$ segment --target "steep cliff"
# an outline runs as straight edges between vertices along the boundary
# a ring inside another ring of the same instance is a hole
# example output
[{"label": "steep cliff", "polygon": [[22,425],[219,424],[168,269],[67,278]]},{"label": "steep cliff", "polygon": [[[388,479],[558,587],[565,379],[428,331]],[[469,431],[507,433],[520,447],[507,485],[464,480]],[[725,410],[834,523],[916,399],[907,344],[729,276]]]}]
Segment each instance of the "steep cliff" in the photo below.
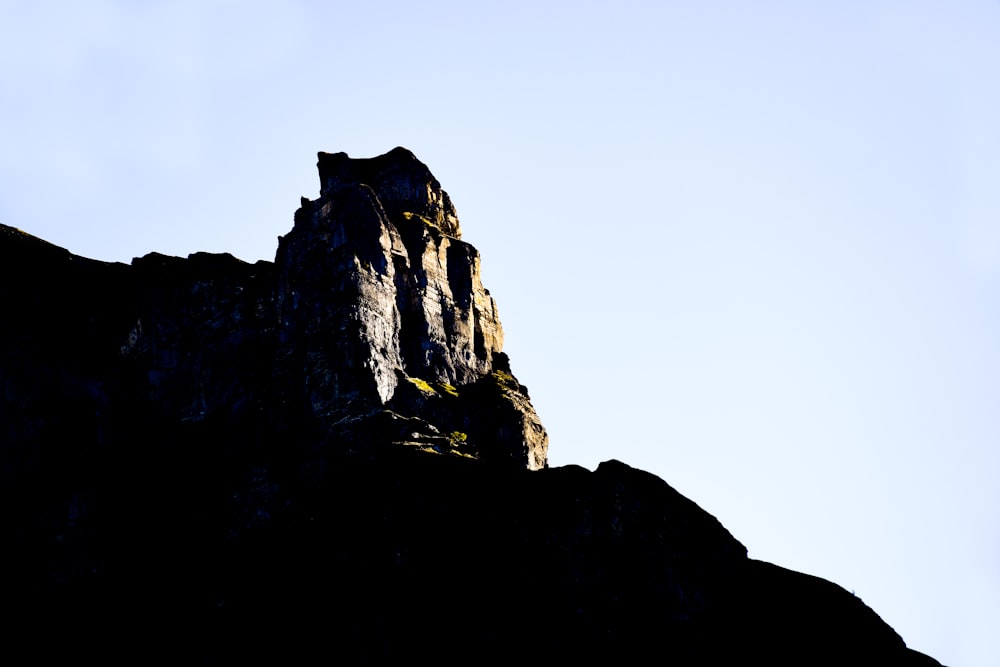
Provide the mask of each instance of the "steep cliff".
[{"label": "steep cliff", "polygon": [[[524,389],[511,375],[507,358],[501,351],[504,336],[494,301],[481,282],[479,253],[461,238],[460,225],[451,201],[429,170],[406,149],[398,148],[373,159],[351,159],[345,154],[319,154],[321,196],[316,201],[303,200],[292,231],[280,241],[275,265],[277,276],[276,306],[281,371],[303,379],[303,400],[308,412],[334,424],[386,409],[410,419],[407,428],[420,434],[414,440],[434,448],[491,460],[507,460],[534,470],[545,466],[547,437]],[[428,424],[418,423],[420,417],[431,417]]]},{"label": "steep cliff", "polygon": [[[503,334],[493,299],[481,283],[479,252],[462,240],[454,206],[428,169],[405,148],[368,161],[320,153],[321,197],[303,201],[292,230],[280,240],[275,263],[247,264],[228,255],[195,254],[186,259],[150,254],[127,266],[85,260],[9,227],[0,228],[4,244],[2,298],[14,311],[32,314],[4,332],[6,394],[18,397],[0,407],[8,428],[30,428],[30,433],[10,434],[20,440],[48,440],[56,427],[100,443],[137,420],[171,430],[200,424],[246,428],[259,436],[305,430],[347,443],[369,421],[397,424],[389,440],[429,450],[538,469],[546,465],[547,437],[524,389],[513,377],[502,348]],[[80,423],[42,419],[52,406],[48,391],[72,392]],[[45,375],[60,376],[45,392],[36,391]],[[25,280],[37,289],[26,293]]]},{"label": "steep cliff", "polygon": [[745,549],[720,523],[659,479],[612,460],[591,471],[546,466],[547,437],[524,387],[511,374],[496,305],[481,283],[478,251],[463,240],[452,200],[411,152],[399,148],[370,160],[320,153],[320,197],[302,201],[292,230],[279,241],[275,262],[246,263],[227,255],[194,254],[185,259],[151,254],[125,265],[87,260],[10,227],[0,226],[0,476],[0,517],[8,559],[2,578],[10,653],[30,645],[36,658],[102,658],[113,663],[172,658],[198,664],[329,661],[347,664],[376,664],[417,659],[457,665],[479,660],[648,662],[651,655],[675,665],[768,664],[929,665],[856,597],[828,582],[748,559]]}]

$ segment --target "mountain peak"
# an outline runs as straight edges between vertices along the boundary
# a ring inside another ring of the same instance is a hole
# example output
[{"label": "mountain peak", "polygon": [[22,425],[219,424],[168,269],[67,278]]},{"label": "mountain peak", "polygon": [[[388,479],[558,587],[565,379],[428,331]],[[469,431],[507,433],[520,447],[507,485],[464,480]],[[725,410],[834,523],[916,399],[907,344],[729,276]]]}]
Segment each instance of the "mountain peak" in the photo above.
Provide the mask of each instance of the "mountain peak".
[{"label": "mountain peak", "polygon": [[[302,346],[304,380],[310,388],[309,410],[334,422],[364,410],[390,409],[405,415],[414,414],[414,406],[434,412],[440,430],[464,434],[461,450],[476,457],[510,459],[532,470],[545,466],[548,440],[522,385],[501,379],[511,377],[508,358],[502,353],[503,331],[494,299],[481,282],[480,255],[472,245],[460,239],[459,222],[451,200],[427,167],[405,148],[397,148],[379,157],[354,159],[343,153],[319,153],[320,195],[316,200],[303,199],[292,231],[280,240],[275,262],[279,289],[276,298],[280,335]],[[493,406],[506,415],[500,424],[488,419],[470,419],[467,411],[482,412],[483,405],[472,406],[484,385],[492,385],[511,400]]]},{"label": "mountain peak", "polygon": [[461,232],[456,212],[448,195],[426,165],[406,148],[397,147],[382,155],[370,158],[351,158],[345,152],[332,153],[318,152],[318,166],[321,185],[321,197],[333,197],[342,190],[364,185],[371,189],[393,221],[404,215],[416,216],[437,227],[444,233],[455,238],[461,238]]},{"label": "mountain peak", "polygon": [[135,663],[135,646],[178,651],[184,662],[294,664],[322,659],[345,664],[384,664],[406,660],[463,665],[486,649],[496,661],[643,664],[654,658],[677,665],[937,665],[907,648],[901,638],[856,597],[828,582],[756,561],[719,521],[657,477],[611,459],[592,472],[579,467],[548,468],[546,433],[505,353],[496,304],[480,281],[479,252],[460,237],[452,203],[428,169],[404,148],[370,159],[320,153],[321,195],[302,201],[292,229],[279,240],[275,261],[249,264],[226,254],[148,255],[125,266],[86,259],[0,224],[0,307],[8,316],[0,330],[0,525],[5,527],[7,566],[0,577],[10,656],[21,656],[16,640],[55,659],[101,656],[119,647]]}]

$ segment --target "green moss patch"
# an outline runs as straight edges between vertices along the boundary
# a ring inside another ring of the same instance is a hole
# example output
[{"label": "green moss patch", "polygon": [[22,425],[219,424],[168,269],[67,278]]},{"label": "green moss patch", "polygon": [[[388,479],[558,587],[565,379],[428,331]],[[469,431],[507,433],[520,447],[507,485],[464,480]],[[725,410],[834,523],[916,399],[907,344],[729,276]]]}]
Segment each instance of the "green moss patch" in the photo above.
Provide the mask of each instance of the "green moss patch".
[{"label": "green moss patch", "polygon": [[429,219],[422,215],[413,212],[405,211],[402,214],[406,220],[411,220],[416,219],[422,222],[426,225],[435,229],[439,229],[438,225],[437,225]]},{"label": "green moss patch", "polygon": [[457,388],[452,385],[443,382],[439,382],[434,385],[439,391],[454,397],[458,397],[459,395]]},{"label": "green moss patch", "polygon": [[427,382],[419,378],[407,377],[407,381],[414,385],[423,392],[427,394],[435,394],[438,392]]},{"label": "green moss patch", "polygon": [[433,385],[425,380],[414,377],[406,377],[407,381],[414,385],[422,392],[426,394],[445,395],[458,398],[459,394],[458,390],[455,386],[442,382],[435,382]]}]

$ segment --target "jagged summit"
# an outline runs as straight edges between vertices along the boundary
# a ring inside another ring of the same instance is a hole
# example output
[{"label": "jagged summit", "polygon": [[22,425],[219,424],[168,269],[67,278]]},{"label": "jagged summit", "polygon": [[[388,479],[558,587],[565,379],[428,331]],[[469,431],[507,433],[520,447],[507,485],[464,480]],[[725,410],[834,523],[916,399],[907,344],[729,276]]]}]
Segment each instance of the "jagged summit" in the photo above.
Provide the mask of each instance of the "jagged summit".
[{"label": "jagged summit", "polygon": [[[296,365],[304,373],[311,412],[337,420],[373,409],[386,408],[407,416],[430,410],[442,434],[455,433],[463,453],[486,458],[510,458],[533,470],[545,466],[547,438],[522,386],[511,378],[508,357],[502,353],[503,332],[494,299],[481,283],[480,255],[472,245],[460,240],[460,226],[452,203],[428,168],[406,149],[398,148],[371,159],[351,159],[344,153],[319,153],[321,193],[317,200],[303,199],[292,231],[280,240],[276,258],[278,288],[276,303],[281,336],[298,342]],[[505,413],[483,431],[469,414],[483,412],[478,396],[487,385],[507,397],[487,413]]]},{"label": "jagged summit", "polygon": [[449,197],[427,167],[408,148],[396,147],[387,153],[373,158],[351,158],[345,152],[332,153],[318,152],[318,166],[321,185],[321,195],[325,197],[348,188],[369,187],[378,199],[391,219],[398,219],[400,215],[418,216],[450,236],[460,239],[461,231],[457,215]]},{"label": "jagged summit", "polygon": [[[333,448],[348,451],[395,445],[532,469],[546,466],[547,436],[523,386],[512,376],[495,302],[481,282],[479,252],[460,238],[454,207],[428,168],[402,147],[382,156],[357,161],[342,154],[318,154],[322,188],[317,200],[303,199],[292,230],[280,239],[274,262],[243,263],[227,255],[196,253],[185,259],[152,253],[125,266],[83,259],[10,228],[0,229],[0,295],[15,304],[25,301],[40,314],[2,336],[14,367],[26,367],[4,379],[23,404],[0,404],[0,416],[15,435],[40,428],[29,419],[48,410],[31,377],[61,377],[53,391],[69,393],[82,413],[98,415],[72,427],[99,442],[137,420],[165,429],[251,427],[259,439],[309,431],[327,439]],[[72,348],[93,359],[104,359],[111,350],[122,355],[91,374],[66,374],[59,346],[43,347],[64,322],[86,323],[74,333]],[[20,288],[27,279],[62,286],[26,296]],[[39,263],[37,246],[60,261]]]}]

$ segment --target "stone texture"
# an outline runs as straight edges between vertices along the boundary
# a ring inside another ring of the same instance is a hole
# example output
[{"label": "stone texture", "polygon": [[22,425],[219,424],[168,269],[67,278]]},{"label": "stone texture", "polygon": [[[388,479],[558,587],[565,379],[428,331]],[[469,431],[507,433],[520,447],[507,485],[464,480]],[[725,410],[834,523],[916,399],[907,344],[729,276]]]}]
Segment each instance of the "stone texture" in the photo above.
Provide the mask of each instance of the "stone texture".
[{"label": "stone texture", "polygon": [[[319,154],[321,194],[317,201],[303,200],[290,233],[280,239],[276,260],[278,337],[282,341],[297,341],[293,346],[283,345],[278,367],[282,375],[304,378],[302,401],[309,415],[323,418],[331,430],[346,438],[376,410],[387,409],[404,418],[433,414],[433,419],[414,432],[399,434],[393,442],[414,444],[427,450],[489,459],[537,469],[546,466],[547,436],[522,384],[497,380],[510,375],[509,361],[502,351],[503,333],[495,302],[480,280],[480,256],[474,247],[460,239],[461,229],[453,204],[429,170],[406,149],[398,148],[378,158],[353,159],[344,154]],[[490,393],[483,387],[502,385],[503,391]]]},{"label": "stone texture", "polygon": [[[452,202],[426,167],[405,149],[398,148],[379,158],[354,160],[343,154],[320,154],[321,197],[314,201],[304,200],[295,217],[295,228],[280,241],[276,262],[279,276],[278,307],[282,335],[305,339],[307,374],[312,386],[323,385],[330,395],[311,395],[315,411],[334,413],[343,402],[384,405],[391,400],[400,381],[406,377],[458,386],[472,383],[494,371],[494,357],[502,350],[503,334],[494,300],[480,282],[480,256],[474,247],[460,240],[460,226]],[[347,370],[326,383],[331,368]]]}]

